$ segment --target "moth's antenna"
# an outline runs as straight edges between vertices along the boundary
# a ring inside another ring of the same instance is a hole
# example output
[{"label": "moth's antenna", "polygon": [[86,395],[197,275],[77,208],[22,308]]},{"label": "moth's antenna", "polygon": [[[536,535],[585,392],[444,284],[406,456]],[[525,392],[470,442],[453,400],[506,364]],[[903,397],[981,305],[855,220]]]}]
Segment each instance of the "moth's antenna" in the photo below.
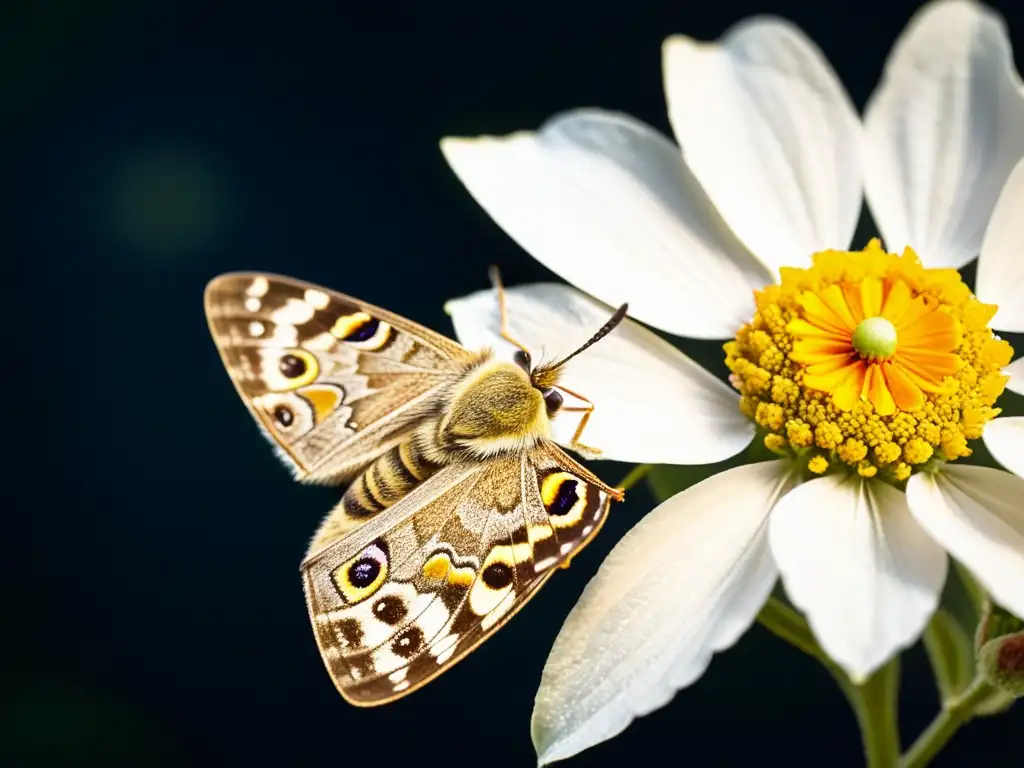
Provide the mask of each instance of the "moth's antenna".
[{"label": "moth's antenna", "polygon": [[570,360],[584,351],[602,339],[618,326],[625,317],[628,310],[628,303],[624,303],[617,309],[613,315],[587,342],[570,354],[556,363],[545,365],[545,368],[556,369],[561,367]]}]

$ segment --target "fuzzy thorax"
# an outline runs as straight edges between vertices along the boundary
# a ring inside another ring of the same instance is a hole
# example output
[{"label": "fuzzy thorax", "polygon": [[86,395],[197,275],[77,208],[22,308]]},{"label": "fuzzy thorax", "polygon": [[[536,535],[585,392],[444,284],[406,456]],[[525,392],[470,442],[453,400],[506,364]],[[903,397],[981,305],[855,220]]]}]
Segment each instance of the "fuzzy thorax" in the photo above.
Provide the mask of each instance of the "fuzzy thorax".
[{"label": "fuzzy thorax", "polygon": [[447,407],[438,425],[438,432],[442,443],[466,450],[477,456],[485,457],[508,451],[531,447],[542,439],[550,437],[551,429],[543,394],[531,381],[529,374],[515,364],[502,361],[489,361],[472,372],[453,390]]}]

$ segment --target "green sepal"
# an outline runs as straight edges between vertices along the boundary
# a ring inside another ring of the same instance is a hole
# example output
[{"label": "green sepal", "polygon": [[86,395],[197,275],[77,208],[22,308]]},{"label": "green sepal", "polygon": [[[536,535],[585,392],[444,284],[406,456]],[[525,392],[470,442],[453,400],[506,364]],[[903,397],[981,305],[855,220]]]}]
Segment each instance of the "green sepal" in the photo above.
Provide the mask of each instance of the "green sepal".
[{"label": "green sepal", "polygon": [[991,691],[989,695],[975,706],[972,713],[976,717],[986,717],[1000,714],[1008,709],[1012,706],[1016,699],[1007,693],[997,688]]},{"label": "green sepal", "polygon": [[1024,620],[1011,613],[989,598],[984,603],[975,638],[975,646],[979,649],[992,641],[1005,636],[1024,632]]},{"label": "green sepal", "polygon": [[1024,696],[1024,632],[997,638],[985,644],[980,650],[978,656],[979,667],[987,680],[1000,691],[1015,699]]}]

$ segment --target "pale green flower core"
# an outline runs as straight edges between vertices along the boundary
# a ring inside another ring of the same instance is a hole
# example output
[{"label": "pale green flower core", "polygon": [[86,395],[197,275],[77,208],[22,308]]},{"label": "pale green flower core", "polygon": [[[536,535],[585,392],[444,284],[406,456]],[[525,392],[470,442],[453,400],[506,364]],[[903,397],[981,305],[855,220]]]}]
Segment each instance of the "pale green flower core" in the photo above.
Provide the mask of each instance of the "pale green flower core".
[{"label": "pale green flower core", "polygon": [[866,318],[858,324],[852,334],[852,345],[861,356],[868,359],[886,359],[892,356],[897,349],[898,337],[895,326],[887,319],[880,316]]}]

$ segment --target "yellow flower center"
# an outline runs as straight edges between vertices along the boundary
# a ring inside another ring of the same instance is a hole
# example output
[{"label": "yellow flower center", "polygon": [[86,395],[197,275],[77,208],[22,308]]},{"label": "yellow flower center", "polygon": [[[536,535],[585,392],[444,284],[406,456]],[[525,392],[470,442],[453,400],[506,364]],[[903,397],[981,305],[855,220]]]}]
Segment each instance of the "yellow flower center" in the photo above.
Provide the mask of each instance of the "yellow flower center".
[{"label": "yellow flower center", "polygon": [[725,347],[732,382],[741,394],[740,408],[766,431],[765,446],[778,453],[796,457],[815,475],[837,467],[899,483],[933,458],[946,461],[970,455],[969,441],[981,436],[984,425],[1001,412],[995,404],[1009,378],[1000,372],[1012,360],[1012,348],[987,327],[997,308],[978,301],[954,269],[925,269],[909,247],[902,255],[887,254],[876,239],[860,252],[825,251],[814,255],[811,269],[782,268],[781,283],[757,292],[755,317]]}]

